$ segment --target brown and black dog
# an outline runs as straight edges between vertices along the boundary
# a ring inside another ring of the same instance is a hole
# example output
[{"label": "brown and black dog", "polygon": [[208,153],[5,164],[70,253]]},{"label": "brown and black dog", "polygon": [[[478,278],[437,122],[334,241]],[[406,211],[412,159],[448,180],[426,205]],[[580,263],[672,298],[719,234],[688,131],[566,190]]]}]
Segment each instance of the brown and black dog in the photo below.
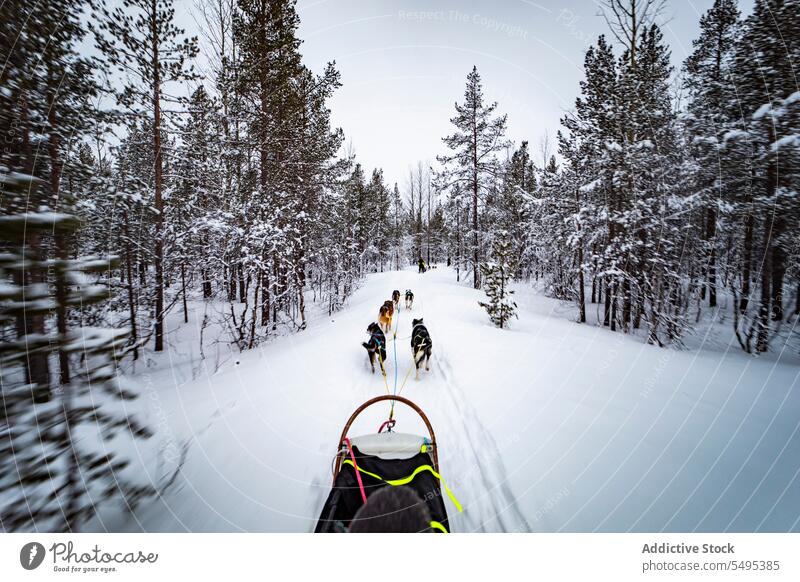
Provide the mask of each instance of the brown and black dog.
[{"label": "brown and black dog", "polygon": [[379,323],[384,332],[388,333],[392,326],[392,320],[394,313],[394,303],[390,300],[386,300],[379,310]]},{"label": "brown and black dog", "polygon": [[394,307],[396,311],[399,311],[400,301],[400,291],[395,289],[392,293],[392,302],[394,303]]},{"label": "brown and black dog", "polygon": [[384,334],[377,323],[371,323],[368,327],[366,332],[370,334],[370,338],[368,342],[362,342],[362,346],[367,350],[371,367],[373,374],[375,371],[375,360],[377,355],[381,371],[385,375],[384,363],[386,359],[386,342]]}]

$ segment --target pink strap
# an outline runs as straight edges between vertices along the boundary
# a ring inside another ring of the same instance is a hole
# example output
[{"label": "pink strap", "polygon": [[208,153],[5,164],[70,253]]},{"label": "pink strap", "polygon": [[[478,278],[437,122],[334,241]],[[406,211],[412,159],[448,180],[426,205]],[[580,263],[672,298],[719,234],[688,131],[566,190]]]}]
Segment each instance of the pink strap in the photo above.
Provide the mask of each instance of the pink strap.
[{"label": "pink strap", "polygon": [[367,502],[367,498],[363,484],[351,444],[349,438],[345,437],[344,441],[346,444],[351,458],[363,501],[365,505]]}]

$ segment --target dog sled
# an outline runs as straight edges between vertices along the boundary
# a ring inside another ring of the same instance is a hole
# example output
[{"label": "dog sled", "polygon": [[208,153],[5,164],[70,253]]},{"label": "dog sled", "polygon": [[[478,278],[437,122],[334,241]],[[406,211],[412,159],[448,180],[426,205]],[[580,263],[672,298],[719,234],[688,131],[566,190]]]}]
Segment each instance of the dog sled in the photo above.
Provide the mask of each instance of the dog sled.
[{"label": "dog sled", "polygon": [[[448,518],[442,493],[449,497],[459,512],[463,509],[439,473],[438,452],[435,434],[429,420],[421,408],[408,399],[394,395],[383,395],[371,399],[357,408],[346,422],[340,438],[337,453],[334,459],[332,488],[325,503],[316,526],[315,533],[345,532],[350,530],[351,524],[359,511],[376,493],[387,488],[408,487],[416,493],[418,502],[426,506],[425,518],[430,520],[421,531],[449,532]],[[351,437],[347,435],[355,419],[368,407],[383,401],[399,402],[413,409],[423,421],[428,432],[427,437],[393,431],[395,421],[390,413],[390,419],[382,424],[377,433]],[[382,495],[393,493],[387,490]]]}]

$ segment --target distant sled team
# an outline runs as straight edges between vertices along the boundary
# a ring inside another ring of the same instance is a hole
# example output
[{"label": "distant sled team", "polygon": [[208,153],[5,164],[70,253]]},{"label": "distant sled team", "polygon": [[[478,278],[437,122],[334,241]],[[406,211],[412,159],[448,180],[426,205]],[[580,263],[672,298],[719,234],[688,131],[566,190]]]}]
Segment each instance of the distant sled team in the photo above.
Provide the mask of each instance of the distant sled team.
[{"label": "distant sled team", "polygon": [[[385,301],[379,310],[378,322],[371,323],[367,328],[367,332],[370,336],[369,341],[361,343],[367,351],[372,372],[375,373],[375,360],[378,359],[381,372],[386,374],[384,364],[386,357],[386,336],[392,328],[392,322],[395,310],[399,311],[401,294],[399,290],[393,290],[392,299]],[[429,372],[429,362],[432,352],[432,341],[429,331],[423,323],[423,318],[412,320],[411,348],[413,361],[416,369],[416,379],[419,379],[419,371],[424,362],[425,370]],[[405,292],[405,309],[412,310],[415,294],[408,288]]]}]

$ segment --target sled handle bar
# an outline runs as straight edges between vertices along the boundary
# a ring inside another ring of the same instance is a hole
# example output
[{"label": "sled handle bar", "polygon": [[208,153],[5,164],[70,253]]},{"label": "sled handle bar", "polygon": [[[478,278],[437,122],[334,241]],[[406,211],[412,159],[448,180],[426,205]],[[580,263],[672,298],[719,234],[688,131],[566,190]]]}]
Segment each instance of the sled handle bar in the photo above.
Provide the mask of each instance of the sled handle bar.
[{"label": "sled handle bar", "polygon": [[439,472],[438,461],[438,451],[435,434],[429,419],[421,408],[409,399],[395,395],[388,394],[373,398],[365,402],[356,409],[351,415],[345,425],[340,438],[337,454],[335,460],[335,464],[333,476],[334,483],[340,470],[346,451],[345,439],[352,424],[359,415],[367,408],[379,402],[386,401],[396,401],[404,404],[413,409],[420,417],[424,423],[427,429],[431,439],[430,447],[434,470]]}]

